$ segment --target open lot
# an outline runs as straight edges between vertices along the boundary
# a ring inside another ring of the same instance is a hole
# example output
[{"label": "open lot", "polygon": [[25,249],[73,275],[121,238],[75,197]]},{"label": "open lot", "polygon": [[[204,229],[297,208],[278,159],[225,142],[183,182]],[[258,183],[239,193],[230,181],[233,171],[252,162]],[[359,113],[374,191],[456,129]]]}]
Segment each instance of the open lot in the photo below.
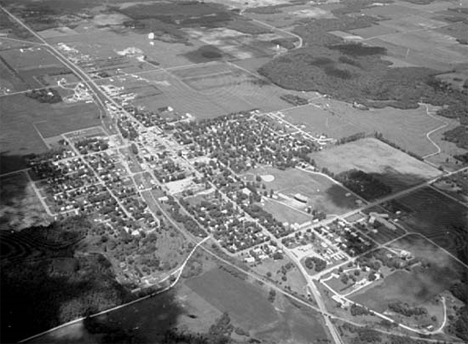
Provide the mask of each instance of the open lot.
[{"label": "open lot", "polygon": [[[307,204],[313,208],[328,214],[342,214],[356,207],[356,197],[352,195],[345,196],[348,192],[343,188],[326,177],[320,174],[296,169],[291,169],[284,171],[269,167],[261,167],[249,171],[246,175],[251,176],[259,175],[262,176],[274,176],[273,182],[264,182],[267,189],[273,189],[279,196],[281,201],[293,207],[300,208],[305,208],[305,204],[292,199],[294,195],[299,193],[308,198]],[[280,194],[286,196],[286,199],[282,199]]]},{"label": "open lot", "polygon": [[432,188],[426,187],[401,198],[397,199],[399,203],[408,208],[411,212],[403,216],[403,224],[407,226],[409,230],[415,231],[434,241],[438,245],[451,253],[463,262],[468,263],[467,237],[468,209]]},{"label": "open lot", "polygon": [[441,174],[439,170],[424,163],[374,138],[367,138],[337,146],[316,153],[310,154],[319,167],[325,167],[336,174],[353,169],[357,169],[373,175],[380,180],[393,188],[394,192],[406,187],[419,183],[425,180],[433,178]]}]

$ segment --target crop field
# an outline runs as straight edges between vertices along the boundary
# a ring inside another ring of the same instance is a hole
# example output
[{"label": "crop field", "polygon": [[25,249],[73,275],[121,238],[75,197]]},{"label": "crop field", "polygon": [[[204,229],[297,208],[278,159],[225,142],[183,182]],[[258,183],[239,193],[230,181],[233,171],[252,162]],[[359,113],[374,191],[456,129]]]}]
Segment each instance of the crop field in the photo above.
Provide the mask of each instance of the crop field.
[{"label": "crop field", "polygon": [[12,91],[22,91],[31,88],[39,88],[49,85],[45,78],[49,75],[67,75],[73,73],[44,48],[38,47],[32,47],[30,48],[13,49],[0,52],[0,72],[2,77],[2,81],[5,80],[5,85],[1,84],[3,88],[8,88]]},{"label": "crop field", "polygon": [[330,137],[338,139],[342,137],[346,137],[363,131],[358,126],[354,125],[347,120],[339,116],[334,115],[327,107],[323,106],[310,104],[306,106],[294,108],[282,112],[285,116],[284,118],[288,121],[296,125],[303,126],[303,129],[315,135],[325,134]]},{"label": "crop field", "polygon": [[246,175],[252,177],[256,175],[265,176],[273,176],[274,180],[270,182],[262,182],[266,185],[267,190],[273,189],[276,194],[284,194],[288,199],[287,203],[294,207],[300,208],[304,208],[306,205],[292,199],[296,193],[300,193],[308,198],[308,204],[313,208],[328,214],[342,214],[352,209],[356,208],[356,197],[352,195],[346,196],[348,192],[343,188],[326,177],[316,173],[312,173],[295,169],[291,169],[284,171],[268,167],[264,167],[251,170]]},{"label": "crop field", "polygon": [[279,319],[273,307],[262,292],[240,278],[236,277],[221,269],[214,269],[202,275],[187,282],[187,286],[205,299],[212,305],[223,312],[228,312],[233,319],[243,327],[251,329],[259,329]]},{"label": "crop field", "polygon": [[[268,33],[260,34],[253,36],[244,34],[236,30],[225,28],[201,29],[203,28],[191,29],[185,29],[185,31],[192,39],[196,39],[209,46],[216,47],[222,55],[225,54],[225,56],[231,59],[236,59],[255,58],[273,56],[276,52],[276,45],[270,42],[274,39],[282,38],[282,35]],[[204,60],[193,60],[193,62],[204,62]]]},{"label": "crop field", "polygon": [[[257,80],[235,69],[236,76],[231,72],[225,73],[221,71],[219,75],[214,75],[213,79],[205,78],[203,73],[211,73],[211,67],[217,69],[219,65],[202,66],[202,71],[197,71],[198,67],[173,70],[170,74],[163,71],[156,71],[138,75],[149,84],[153,84],[163,93],[158,95],[139,100],[137,99],[136,104],[144,106],[149,109],[167,106],[171,106],[179,113],[190,113],[199,119],[206,118],[213,118],[234,112],[251,110],[255,108],[259,108],[266,111],[286,107],[286,103],[274,95],[280,92],[270,85],[256,85]],[[184,79],[174,75],[193,75],[197,76]],[[220,87],[207,84],[213,82]],[[193,87],[204,89],[199,91]]]},{"label": "crop field", "polygon": [[[378,16],[385,19],[370,27],[351,30],[349,32],[365,40],[366,44],[385,47],[390,57],[394,58],[397,65],[404,64],[432,68],[440,70],[448,70],[452,68],[454,63],[465,63],[468,47],[457,42],[457,38],[466,39],[465,30],[458,30],[459,23],[453,24],[445,18],[453,18],[457,13],[446,10],[453,5],[448,2],[437,2],[427,5],[414,5],[409,2],[398,2],[383,6],[375,6],[361,10],[361,13],[372,16]],[[450,31],[447,26],[454,26]]]},{"label": "crop field", "polygon": [[133,93],[135,97],[134,101],[139,101],[140,99],[149,98],[161,94],[162,92],[156,84],[152,83],[148,83],[146,79],[142,76],[134,74],[124,74],[126,75],[117,76],[115,77],[97,81],[97,84],[103,88],[111,86],[122,88],[118,94],[129,94]]},{"label": "crop field", "polygon": [[373,175],[380,180],[393,188],[393,192],[435,177],[441,174],[439,170],[424,163],[374,138],[366,138],[360,140],[333,147],[320,152],[312,153],[312,157],[320,167],[325,167],[336,174],[353,169],[357,169]]},{"label": "crop field", "polygon": [[276,86],[270,84],[266,84],[261,80],[232,64],[221,64],[211,65],[205,66],[195,67],[174,71],[186,84],[194,90],[206,96],[215,103],[220,102],[223,106],[232,109],[231,112],[259,108],[264,111],[274,111],[286,108],[291,105],[279,98],[284,92]]},{"label": "crop field", "polygon": [[[210,99],[207,96],[195,91],[179,79],[166,72],[159,71],[142,74],[141,76],[150,84],[154,84],[159,89],[163,92],[158,95],[142,99],[138,99],[134,104],[150,109],[156,109],[161,107],[172,106],[177,112],[182,114],[189,113],[199,119],[208,118],[212,118],[228,114],[233,111],[233,104],[225,104],[222,99]],[[253,106],[248,107],[245,103],[241,102],[241,106],[237,105],[237,109],[252,109]]]},{"label": "crop field", "polygon": [[426,187],[401,198],[397,201],[412,211],[404,217],[403,221],[407,228],[423,235],[451,253],[463,262],[468,263],[467,248],[467,237],[468,209],[432,188]]},{"label": "crop field", "polygon": [[248,10],[244,13],[247,17],[259,20],[279,28],[284,28],[289,27],[301,19],[326,19],[335,17],[331,12],[331,10],[342,6],[338,4],[333,4],[316,7],[310,5],[312,4],[290,4],[292,5],[281,7],[270,7],[270,11],[266,10],[263,14],[262,12],[254,9]]}]

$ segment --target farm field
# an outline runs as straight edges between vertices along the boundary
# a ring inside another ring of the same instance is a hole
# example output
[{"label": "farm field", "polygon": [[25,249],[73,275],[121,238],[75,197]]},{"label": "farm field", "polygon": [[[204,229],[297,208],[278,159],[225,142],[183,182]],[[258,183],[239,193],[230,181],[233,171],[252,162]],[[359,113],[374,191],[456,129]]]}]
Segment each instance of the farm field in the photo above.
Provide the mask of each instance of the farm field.
[{"label": "farm field", "polygon": [[[279,98],[284,92],[276,86],[264,83],[259,79],[233,64],[211,64],[200,67],[192,67],[175,70],[172,73],[181,78],[184,83],[194,90],[206,96],[215,103],[224,100],[222,103],[226,106],[233,104],[231,113],[243,109],[247,109],[258,108],[264,111],[274,111],[286,108],[291,105]],[[236,108],[234,104],[239,104],[240,107]]]},{"label": "farm field", "polygon": [[30,47],[28,48],[13,49],[5,50],[0,52],[0,73],[2,77],[2,81],[5,80],[5,84],[2,83],[2,88],[10,89],[7,93],[15,91],[23,91],[32,88],[39,88],[50,85],[47,79],[49,76],[64,75],[73,75],[71,71],[66,67],[54,56],[47,50],[41,47]]},{"label": "farm field", "polygon": [[248,171],[245,177],[251,177],[256,175],[265,176],[273,176],[274,180],[270,182],[264,180],[267,189],[273,189],[277,195],[282,194],[286,196],[285,203],[297,208],[305,208],[306,205],[292,199],[296,193],[300,193],[308,198],[308,204],[313,208],[328,214],[342,214],[356,207],[356,197],[352,195],[346,196],[348,191],[321,174],[295,169],[291,169],[284,171],[269,167],[259,167]]},{"label": "farm field", "polygon": [[178,113],[182,114],[189,113],[198,119],[209,118],[213,118],[230,113],[229,109],[222,104],[213,103],[208,97],[195,91],[177,78],[166,72],[159,71],[142,74],[141,76],[145,79],[148,84],[154,83],[162,92],[161,94],[147,98],[141,99],[137,99],[134,104],[145,108],[149,110],[170,106],[174,108]]},{"label": "farm field", "polygon": [[329,110],[327,108],[320,105],[315,105],[311,104],[301,107],[292,108],[282,112],[284,115],[284,119],[296,125],[301,126],[304,130],[309,132],[314,135],[318,135],[325,134],[326,136],[338,139],[343,137],[347,137],[363,131],[361,128],[353,124],[346,119],[335,115]]},{"label": "farm field", "polygon": [[[149,84],[155,85],[162,93],[160,94],[134,100],[134,104],[149,109],[155,109],[162,107],[171,106],[180,114],[190,113],[198,119],[219,117],[233,112],[248,111],[258,107],[244,98],[244,96],[235,90],[241,90],[242,86],[236,85],[231,88],[226,88],[220,87],[207,92],[198,91],[179,78],[171,74],[164,71],[156,71],[139,75],[140,78]],[[267,105],[268,103],[268,93],[259,93],[259,95],[255,94],[251,94],[252,97],[261,97]],[[269,104],[275,104],[275,101],[270,101]]]},{"label": "farm field", "polygon": [[[285,119],[296,125],[304,125],[306,130],[314,134],[324,134],[333,138],[338,139],[362,132],[370,134],[377,132],[382,133],[384,138],[397,143],[401,148],[421,156],[437,152],[437,148],[427,139],[426,134],[432,130],[439,127],[445,123],[447,119],[435,116],[431,117],[427,115],[425,106],[421,106],[417,109],[400,110],[388,107],[381,109],[373,109],[369,111],[364,111],[357,109],[346,103],[329,99],[318,99],[313,101],[314,105],[299,107],[284,111]],[[439,145],[441,140],[435,140]],[[431,138],[435,139],[435,132]],[[430,112],[434,112],[430,106]],[[439,131],[444,132],[445,128]]]},{"label": "farm field", "polygon": [[78,34],[54,37],[48,38],[47,41],[55,46],[59,43],[63,43],[72,48],[76,49],[81,55],[87,55],[93,60],[107,59],[109,57],[119,57],[118,52],[122,52],[129,48],[134,48],[142,53],[133,54],[128,54],[126,61],[122,70],[130,72],[134,72],[144,70],[154,70],[159,67],[146,62],[141,62],[137,60],[137,56],[146,56],[145,60],[154,62],[164,67],[172,67],[185,65],[193,63],[184,55],[203,46],[204,44],[195,40],[190,40],[190,45],[183,44],[175,42],[165,42],[158,40],[149,41],[146,33],[133,32],[126,29],[118,31],[114,31],[110,29],[89,28],[77,27]]},{"label": "farm field", "polygon": [[312,153],[311,156],[316,162],[319,167],[325,167],[336,174],[353,169],[357,169],[373,175],[378,179],[390,186],[395,192],[429,179],[433,178],[441,174],[439,170],[400,151],[374,138],[366,138],[360,140],[333,147],[320,152]]},{"label": "farm field", "polygon": [[467,248],[467,237],[468,209],[460,204],[447,197],[430,187],[426,187],[396,200],[410,210],[409,214],[405,213],[401,222],[409,230],[415,231],[433,241],[438,245],[446,250],[465,263],[468,263]]},{"label": "farm field", "polygon": [[0,97],[0,108],[3,110],[1,118],[2,134],[2,174],[21,167],[22,166],[8,166],[5,162],[8,156],[23,156],[32,153],[42,153],[47,151],[47,147],[42,138],[47,138],[59,135],[65,132],[92,127],[100,124],[96,105],[80,103],[70,104],[61,103],[53,104],[49,104],[41,103],[22,94]]}]

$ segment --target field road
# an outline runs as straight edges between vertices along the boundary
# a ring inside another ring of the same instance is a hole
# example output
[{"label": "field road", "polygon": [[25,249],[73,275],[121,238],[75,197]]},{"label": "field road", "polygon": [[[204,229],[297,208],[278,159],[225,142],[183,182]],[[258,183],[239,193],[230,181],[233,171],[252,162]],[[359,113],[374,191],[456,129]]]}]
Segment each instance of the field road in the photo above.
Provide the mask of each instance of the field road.
[{"label": "field road", "polygon": [[426,114],[430,117],[439,121],[443,122],[444,124],[430,131],[426,134],[426,138],[436,147],[437,151],[433,153],[427,154],[421,158],[425,159],[438,154],[442,151],[441,150],[440,146],[431,139],[430,135],[448,126],[450,122],[446,122],[433,116],[430,112],[428,104],[420,103],[420,105],[424,105],[426,109]]}]

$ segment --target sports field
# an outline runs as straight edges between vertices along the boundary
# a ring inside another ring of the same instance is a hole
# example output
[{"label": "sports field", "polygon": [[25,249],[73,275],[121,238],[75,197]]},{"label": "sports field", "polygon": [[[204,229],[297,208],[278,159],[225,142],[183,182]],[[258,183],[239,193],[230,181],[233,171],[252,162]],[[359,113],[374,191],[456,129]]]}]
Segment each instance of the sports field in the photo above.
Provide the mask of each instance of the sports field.
[{"label": "sports field", "polygon": [[318,173],[309,172],[297,169],[289,169],[285,171],[269,167],[261,167],[250,170],[245,176],[252,179],[255,175],[266,176],[272,176],[275,178],[270,182],[263,182],[268,190],[272,188],[279,197],[279,200],[293,207],[304,209],[306,205],[292,199],[298,193],[308,198],[307,204],[313,208],[328,214],[342,214],[357,207],[356,202],[357,198],[353,195],[347,195],[348,191],[337,184],[325,176]]},{"label": "sports field", "polygon": [[467,237],[468,209],[460,204],[449,198],[432,188],[426,187],[401,198],[397,200],[412,211],[412,212],[404,218],[403,223],[407,225],[408,229],[415,231],[434,241],[438,245],[445,249],[464,262],[468,263]]},{"label": "sports field", "polygon": [[318,152],[310,154],[316,162],[318,166],[327,168],[331,171],[336,174],[353,169],[357,169],[373,175],[383,182],[392,187],[393,192],[435,177],[441,174],[441,171],[394,148],[374,138],[367,138],[337,146]]}]

